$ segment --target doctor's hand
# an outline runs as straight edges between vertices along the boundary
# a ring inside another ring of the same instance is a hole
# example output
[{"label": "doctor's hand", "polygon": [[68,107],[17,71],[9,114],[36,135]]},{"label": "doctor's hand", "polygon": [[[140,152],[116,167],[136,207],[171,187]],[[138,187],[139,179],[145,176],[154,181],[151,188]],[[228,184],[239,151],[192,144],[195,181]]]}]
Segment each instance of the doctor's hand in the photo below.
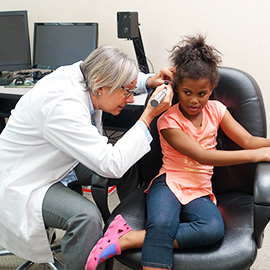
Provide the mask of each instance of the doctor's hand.
[{"label": "doctor's hand", "polygon": [[[146,125],[148,127],[154,118],[159,115],[164,111],[170,108],[172,103],[173,93],[172,85],[170,84],[167,85],[163,84],[156,88],[156,89],[151,96],[144,111],[139,120],[143,121]],[[150,103],[153,98],[163,89],[166,88],[166,94],[157,107],[153,107]]]},{"label": "doctor's hand", "polygon": [[151,89],[154,89],[159,86],[163,84],[165,80],[166,81],[173,81],[175,72],[175,67],[171,66],[172,67],[164,67],[157,73],[153,76],[148,79],[146,85],[147,83],[147,87]]}]

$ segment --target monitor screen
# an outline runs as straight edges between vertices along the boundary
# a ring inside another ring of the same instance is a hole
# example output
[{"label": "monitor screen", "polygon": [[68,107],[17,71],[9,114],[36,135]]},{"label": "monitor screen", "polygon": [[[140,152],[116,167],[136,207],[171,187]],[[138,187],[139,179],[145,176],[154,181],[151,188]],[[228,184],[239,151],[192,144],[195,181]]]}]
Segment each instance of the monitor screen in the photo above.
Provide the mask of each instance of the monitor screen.
[{"label": "monitor screen", "polygon": [[29,37],[28,22],[27,11],[4,11],[0,13],[0,71],[9,71],[27,69],[31,68],[31,61],[30,48]]},{"label": "monitor screen", "polygon": [[49,69],[53,70],[60,66],[72,64],[78,61],[83,60],[95,49],[97,48],[98,42],[98,23],[34,23],[34,36],[33,59],[33,68],[45,69]]}]

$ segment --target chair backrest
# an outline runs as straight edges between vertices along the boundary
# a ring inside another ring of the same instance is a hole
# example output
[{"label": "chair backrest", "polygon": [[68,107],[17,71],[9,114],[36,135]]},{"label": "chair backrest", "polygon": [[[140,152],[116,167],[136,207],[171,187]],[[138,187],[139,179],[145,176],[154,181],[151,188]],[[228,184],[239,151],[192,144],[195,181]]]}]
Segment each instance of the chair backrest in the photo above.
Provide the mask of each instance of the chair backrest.
[{"label": "chair backrest", "polygon": [[[265,111],[262,96],[258,85],[252,77],[246,73],[236,69],[223,67],[219,68],[220,78],[218,85],[214,90],[211,99],[218,100],[225,104],[232,115],[238,122],[254,136],[266,137],[266,122]],[[256,164],[242,164],[242,165],[223,167],[215,167],[212,179],[214,193],[217,194],[233,191],[240,191],[252,194],[253,190],[254,175],[256,168]],[[140,164],[143,182],[147,184],[157,175],[162,163],[162,156],[158,134],[156,126],[157,118],[151,124],[151,132],[153,140],[151,144],[151,151],[140,160]],[[236,150],[241,148],[233,142],[219,129],[217,148],[221,150]],[[175,93],[173,103],[178,102],[178,95]]]}]

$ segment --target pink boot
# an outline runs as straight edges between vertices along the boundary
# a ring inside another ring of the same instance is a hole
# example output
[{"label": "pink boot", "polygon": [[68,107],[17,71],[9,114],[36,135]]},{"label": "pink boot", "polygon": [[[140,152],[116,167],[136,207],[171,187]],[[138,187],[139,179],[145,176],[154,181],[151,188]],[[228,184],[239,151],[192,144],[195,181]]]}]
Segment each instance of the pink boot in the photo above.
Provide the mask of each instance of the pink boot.
[{"label": "pink boot", "polygon": [[117,255],[121,254],[121,250],[118,239],[122,236],[128,232],[132,230],[127,224],[123,217],[119,214],[114,219],[109,226],[104,235],[97,243],[92,250],[88,258],[85,268],[85,270],[95,270],[99,263],[100,263],[116,255]]}]

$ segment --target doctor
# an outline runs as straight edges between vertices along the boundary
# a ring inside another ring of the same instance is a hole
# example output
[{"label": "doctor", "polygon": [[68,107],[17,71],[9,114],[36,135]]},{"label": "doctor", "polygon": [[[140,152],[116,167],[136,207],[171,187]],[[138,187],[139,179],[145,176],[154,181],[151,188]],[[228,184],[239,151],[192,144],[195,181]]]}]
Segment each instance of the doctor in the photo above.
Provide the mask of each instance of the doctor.
[{"label": "doctor", "polygon": [[[53,261],[49,243],[44,226],[63,229],[66,233],[61,241],[62,251],[65,269],[74,270],[84,269],[87,258],[91,250],[97,241],[102,235],[102,222],[100,213],[96,206],[84,197],[66,186],[77,178],[74,169],[79,162],[104,177],[119,178],[139,159],[150,150],[151,135],[148,129],[150,123],[154,117],[170,107],[173,93],[170,86],[166,86],[168,90],[166,96],[159,106],[155,108],[148,105],[135,125],[113,146],[108,143],[108,139],[100,134],[102,130],[101,115],[103,110],[116,116],[122,111],[126,104],[134,102],[133,97],[133,90],[137,83],[138,69],[134,60],[113,46],[102,46],[90,54],[84,62],[78,62],[72,65],[61,67],[38,82],[35,87],[20,99],[0,137],[0,244],[13,253],[20,257],[39,263]],[[165,68],[153,76],[139,74],[139,84],[143,87],[155,88],[166,79],[172,78],[173,74],[170,70]],[[164,86],[161,86],[153,93],[154,97]]]}]

